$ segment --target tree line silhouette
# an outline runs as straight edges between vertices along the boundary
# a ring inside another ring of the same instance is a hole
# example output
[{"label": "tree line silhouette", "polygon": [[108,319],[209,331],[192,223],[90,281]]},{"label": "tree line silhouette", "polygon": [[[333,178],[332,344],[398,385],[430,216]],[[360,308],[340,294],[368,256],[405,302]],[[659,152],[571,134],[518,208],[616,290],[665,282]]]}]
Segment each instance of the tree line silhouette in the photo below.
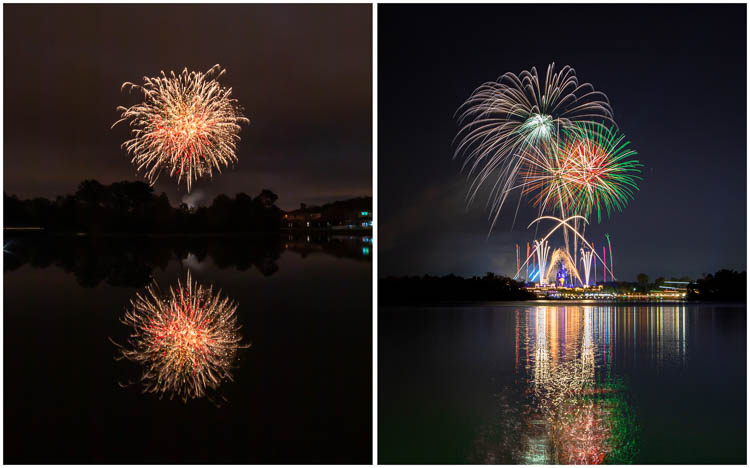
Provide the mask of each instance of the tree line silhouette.
[{"label": "tree line silhouette", "polygon": [[738,272],[733,270],[723,269],[713,274],[704,274],[703,277],[688,285],[687,290],[687,298],[690,300],[709,301],[724,302],[746,302],[747,294],[747,286],[746,271]]},{"label": "tree line silhouette", "polygon": [[464,278],[453,274],[441,277],[436,276],[388,277],[382,278],[379,282],[379,303],[385,305],[450,301],[505,301],[535,299],[534,295],[526,290],[522,283],[507,277],[501,276],[488,272],[484,277],[474,276],[470,278]]},{"label": "tree line silhouette", "polygon": [[[451,274],[441,277],[428,275],[407,277],[386,277],[379,280],[379,302],[384,305],[390,305],[452,301],[508,301],[534,299],[534,295],[527,290],[522,282],[488,272],[485,276],[465,278]],[[669,281],[682,281],[687,283],[687,299],[708,302],[746,302],[746,273],[723,269],[713,274],[704,274],[702,278],[692,282],[686,277],[673,278]],[[650,283],[648,275],[640,273],[635,283],[622,281],[601,283],[605,292],[622,294],[637,291],[645,293],[665,284],[665,278],[661,277]]]},{"label": "tree line silhouette", "polygon": [[74,194],[58,197],[54,200],[39,198],[21,200],[17,196],[4,193],[5,227],[41,227],[50,232],[127,233],[194,233],[217,232],[276,232],[280,230],[282,211],[274,204],[279,197],[270,190],[264,189],[255,198],[241,192],[232,198],[223,194],[216,197],[211,205],[193,208],[183,203],[176,207],[172,207],[166,194],[155,195],[153,189],[148,183],[124,181],[104,185],[95,180],[83,180]]}]

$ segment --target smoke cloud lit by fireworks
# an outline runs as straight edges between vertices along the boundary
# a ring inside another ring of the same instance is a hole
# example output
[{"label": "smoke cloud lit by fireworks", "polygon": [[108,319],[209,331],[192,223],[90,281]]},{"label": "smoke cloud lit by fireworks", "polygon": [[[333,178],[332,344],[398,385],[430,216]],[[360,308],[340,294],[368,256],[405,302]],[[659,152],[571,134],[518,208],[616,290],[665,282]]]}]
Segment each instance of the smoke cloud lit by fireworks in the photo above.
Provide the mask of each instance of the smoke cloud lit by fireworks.
[{"label": "smoke cloud lit by fireworks", "polygon": [[217,389],[225,380],[233,381],[231,370],[237,359],[238,350],[249,346],[241,344],[242,338],[236,316],[237,304],[228,298],[221,298],[221,292],[214,293],[212,285],[206,288],[193,281],[189,271],[184,286],[179,280],[176,287],[170,287],[167,294],[161,294],[155,282],[149,286],[144,294],[138,293],[126,312],[122,322],[133,329],[126,346],[119,346],[121,356],[142,366],[141,383],[145,393],[156,393],[161,397],[166,395],[170,398],[176,397],[185,401],[206,396],[208,389]]},{"label": "smoke cloud lit by fireworks", "polygon": [[178,75],[173,72],[155,77],[145,77],[143,86],[127,82],[121,88],[135,89],[143,93],[144,101],[130,107],[118,107],[122,117],[113,126],[129,120],[133,138],[124,142],[123,146],[132,157],[132,162],[139,171],[144,170],[145,176],[151,184],[155,183],[162,171],[167,171],[170,177],[176,176],[180,184],[184,179],[189,193],[193,181],[205,176],[211,177],[215,169],[220,173],[221,169],[237,161],[236,150],[242,123],[248,123],[235,99],[231,98],[232,89],[220,86],[218,79],[227,71],[216,65],[205,73],[185,70]]}]

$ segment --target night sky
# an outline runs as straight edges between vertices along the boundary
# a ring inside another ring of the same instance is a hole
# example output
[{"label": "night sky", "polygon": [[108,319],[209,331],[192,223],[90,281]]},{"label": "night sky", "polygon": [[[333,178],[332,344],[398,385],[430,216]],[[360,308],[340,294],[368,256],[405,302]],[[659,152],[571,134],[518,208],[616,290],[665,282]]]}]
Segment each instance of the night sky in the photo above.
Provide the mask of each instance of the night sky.
[{"label": "night sky", "polygon": [[[585,233],[600,254],[605,232],[611,234],[615,274],[619,280],[633,280],[642,271],[652,278],[688,275],[692,278],[723,268],[746,269],[746,5],[701,6],[595,5],[552,6],[536,5],[430,6],[380,5],[378,11],[379,249],[379,275],[434,274],[481,275],[488,271],[511,276],[515,271],[515,245],[533,240],[534,229],[525,229],[536,213],[525,200],[512,227],[517,198],[510,199],[490,236],[485,204],[488,190],[481,192],[476,202],[467,209],[465,201],[468,185],[459,160],[453,160],[453,139],[458,129],[453,113],[477,86],[510,71],[518,73],[535,65],[542,76],[550,62],[574,67],[581,82],[589,82],[608,95],[617,122],[645,166],[639,192],[623,212],[593,223]],[[563,245],[562,235],[553,237],[553,248]]]},{"label": "night sky", "polygon": [[228,71],[219,81],[232,89],[252,124],[243,127],[238,148],[239,162],[218,176],[195,183],[189,199],[184,185],[163,175],[155,185],[155,193],[166,192],[172,203],[209,204],[217,194],[244,192],[254,196],[266,187],[279,195],[278,205],[284,209],[371,194],[372,166],[372,5],[4,5],[4,191],[22,197],[51,197],[74,192],[81,179],[94,178],[103,183],[143,179],[130,164],[130,158],[120,146],[130,133],[126,124],[109,129],[118,118],[117,105],[129,106],[139,101],[139,94],[119,91],[123,81],[142,83],[142,76],[157,76],[160,71],[207,70],[217,62]]}]

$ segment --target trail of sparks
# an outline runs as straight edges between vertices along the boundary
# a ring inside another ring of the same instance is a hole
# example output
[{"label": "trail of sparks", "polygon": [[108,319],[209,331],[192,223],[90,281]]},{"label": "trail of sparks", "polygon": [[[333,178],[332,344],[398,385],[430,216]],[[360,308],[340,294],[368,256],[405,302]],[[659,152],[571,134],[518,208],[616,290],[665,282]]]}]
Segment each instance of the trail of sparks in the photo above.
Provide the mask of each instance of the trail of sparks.
[{"label": "trail of sparks", "polygon": [[138,293],[121,321],[133,329],[127,347],[119,346],[122,356],[143,366],[141,381],[145,392],[178,397],[184,401],[204,397],[208,389],[216,389],[226,380],[233,380],[231,370],[236,360],[238,349],[244,347],[235,315],[237,304],[228,298],[222,298],[220,292],[214,295],[212,286],[205,288],[192,280],[189,271],[185,284],[178,281],[176,288],[169,287],[169,294],[161,295],[155,283],[148,287],[145,294]]},{"label": "trail of sparks", "polygon": [[520,269],[520,249],[518,244],[516,244],[516,262],[517,270]]},{"label": "trail of sparks", "polygon": [[610,258],[610,267],[611,265],[610,271],[613,271],[613,257],[611,245],[610,237],[608,233],[606,233],[605,236],[607,240],[609,248]]},{"label": "trail of sparks", "polygon": [[553,267],[560,263],[564,264],[575,278],[581,283],[580,275],[573,260],[567,252],[563,249],[558,248],[554,250],[549,262],[549,265],[547,269],[543,284],[550,284],[549,280],[549,276],[552,271],[552,267]]},{"label": "trail of sparks", "polygon": [[[565,219],[572,214],[573,224],[562,223],[566,251],[577,268],[578,238],[601,260],[579,231],[579,219],[584,220],[583,233],[589,219],[595,215],[598,222],[618,211],[622,211],[637,191],[642,164],[633,158],[636,153],[615,126],[611,107],[605,93],[596,91],[590,83],[579,84],[573,68],[566,66],[556,72],[554,62],[548,68],[542,81],[535,68],[517,74],[505,73],[497,80],[480,85],[456,112],[460,127],[456,138],[458,142],[454,156],[463,158],[462,170],[466,170],[471,181],[467,197],[468,204],[473,203],[481,186],[494,179],[487,203],[492,230],[508,197],[515,191],[519,192],[519,207],[524,197],[528,197],[532,205],[538,208],[540,217],[547,214]],[[527,251],[526,262],[520,266],[520,247],[516,245],[517,269],[516,277],[534,254]],[[607,270],[614,280],[610,243],[610,265],[603,261],[605,281]],[[568,240],[573,233],[572,253]],[[546,271],[539,275],[544,280]],[[591,279],[588,273],[586,283]]]},{"label": "trail of sparks", "polygon": [[[528,242],[526,244],[526,258],[528,258],[530,254],[530,246]],[[526,280],[528,281],[529,276],[528,273],[528,261],[526,264]]]},{"label": "trail of sparks", "polygon": [[593,246],[591,250],[586,250],[581,247],[581,260],[583,264],[584,268],[585,283],[584,286],[589,286],[590,284],[589,282],[591,270],[593,255]]},{"label": "trail of sparks", "polygon": [[629,142],[623,141],[625,136],[600,124],[583,124],[573,127],[568,136],[562,143],[560,177],[570,195],[571,211],[588,215],[595,211],[600,222],[604,210],[609,217],[615,209],[620,212],[638,189],[636,182],[641,178],[634,174],[639,172],[642,165],[631,157],[638,153],[628,148]]},{"label": "trail of sparks", "polygon": [[220,174],[222,166],[227,166],[237,161],[236,150],[242,123],[250,123],[243,115],[236,99],[231,98],[232,89],[220,86],[218,79],[226,72],[217,64],[205,73],[185,70],[178,75],[173,72],[155,77],[145,77],[143,86],[127,82],[121,88],[135,89],[143,93],[144,102],[128,107],[118,107],[122,117],[112,127],[121,122],[129,120],[133,138],[124,142],[122,146],[132,155],[132,161],[138,171],[145,170],[145,176],[153,186],[163,170],[169,171],[170,178],[177,175],[178,185],[184,178],[189,193],[194,180],[204,176],[211,177],[215,168]]},{"label": "trail of sparks", "polygon": [[[597,275],[596,261],[593,262],[594,272],[594,283],[596,284],[598,276]],[[592,246],[592,251],[596,252],[595,246],[593,240],[591,244]]]},{"label": "trail of sparks", "polygon": [[547,274],[546,269],[546,264],[550,248],[550,247],[546,239],[541,240],[543,241],[534,241],[535,247],[535,251],[539,260],[539,275],[540,281],[542,285],[546,284],[546,278]]},{"label": "trail of sparks", "polygon": [[621,211],[637,190],[638,173],[642,165],[636,160],[630,158],[637,153],[627,147],[630,142],[623,142],[625,136],[600,124],[579,124],[563,131],[564,136],[542,149],[531,147],[525,149],[519,156],[523,164],[519,174],[520,184],[510,189],[520,188],[523,194],[529,196],[533,205],[539,207],[540,215],[549,209],[554,212],[582,214],[587,217],[595,212],[600,223],[604,211],[609,216],[615,210]]},{"label": "trail of sparks", "polygon": [[[528,227],[543,220],[552,220],[557,221],[558,224],[547,233],[547,235],[542,238],[541,242],[545,242],[555,231],[562,227],[568,229],[580,239],[584,245],[593,251],[592,247],[579,231],[569,224],[569,221],[579,219],[586,223],[588,222],[582,215],[574,215],[567,218],[563,219],[552,216],[542,216],[532,221]],[[594,255],[602,262],[605,269],[610,270],[606,265],[606,261],[602,261],[600,257],[594,251]],[[535,241],[535,248],[532,255],[536,252],[539,245],[542,245]],[[514,276],[514,279],[517,279],[520,272],[520,267]],[[530,259],[529,256],[521,266],[522,269]],[[545,277],[542,274],[541,277]]]},{"label": "trail of sparks", "polygon": [[583,123],[604,120],[612,122],[612,111],[605,93],[597,92],[590,83],[579,84],[574,69],[567,65],[555,73],[554,63],[548,66],[546,76],[541,83],[536,68],[516,74],[507,72],[496,81],[484,83],[477,88],[457,112],[461,128],[456,138],[459,140],[454,157],[463,156],[464,160],[463,169],[468,168],[468,175],[472,180],[467,197],[469,204],[473,202],[480,187],[495,174],[496,178],[488,201],[492,229],[507,198],[524,164],[520,154],[529,147],[540,148],[554,142],[560,130],[574,127],[576,123]]}]

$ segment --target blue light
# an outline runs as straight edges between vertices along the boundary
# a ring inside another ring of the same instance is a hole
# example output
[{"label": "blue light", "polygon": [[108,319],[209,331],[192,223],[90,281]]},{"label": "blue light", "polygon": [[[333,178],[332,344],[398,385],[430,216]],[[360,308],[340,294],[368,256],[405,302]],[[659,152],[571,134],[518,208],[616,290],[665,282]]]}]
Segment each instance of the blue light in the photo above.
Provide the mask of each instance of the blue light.
[{"label": "blue light", "polygon": [[557,285],[562,286],[568,285],[568,272],[563,263],[561,267],[556,276],[556,280]]},{"label": "blue light", "polygon": [[538,268],[535,269],[532,269],[532,273],[530,277],[529,276],[529,281],[533,281],[538,278],[539,272]]}]

